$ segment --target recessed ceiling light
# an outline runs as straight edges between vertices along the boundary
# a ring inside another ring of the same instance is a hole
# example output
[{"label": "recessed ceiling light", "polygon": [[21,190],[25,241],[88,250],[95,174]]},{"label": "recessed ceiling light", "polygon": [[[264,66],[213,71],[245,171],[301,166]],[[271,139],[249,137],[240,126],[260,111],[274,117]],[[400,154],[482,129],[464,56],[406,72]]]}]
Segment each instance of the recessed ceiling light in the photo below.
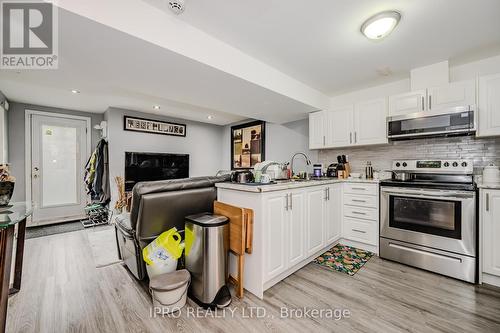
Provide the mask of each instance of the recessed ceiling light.
[{"label": "recessed ceiling light", "polygon": [[74,94],[79,94],[80,92],[80,91],[76,89],[72,89],[71,92]]},{"label": "recessed ceiling light", "polygon": [[401,18],[401,14],[396,11],[386,11],[377,14],[371,17],[364,22],[361,27],[361,31],[367,38],[377,40],[384,38],[392,32],[399,22]]},{"label": "recessed ceiling light", "polygon": [[213,118],[213,116],[212,115],[208,115],[207,118],[208,120],[212,120]]},{"label": "recessed ceiling light", "polygon": [[160,110],[161,106],[160,108],[160,105],[154,105],[153,108],[155,110]]}]

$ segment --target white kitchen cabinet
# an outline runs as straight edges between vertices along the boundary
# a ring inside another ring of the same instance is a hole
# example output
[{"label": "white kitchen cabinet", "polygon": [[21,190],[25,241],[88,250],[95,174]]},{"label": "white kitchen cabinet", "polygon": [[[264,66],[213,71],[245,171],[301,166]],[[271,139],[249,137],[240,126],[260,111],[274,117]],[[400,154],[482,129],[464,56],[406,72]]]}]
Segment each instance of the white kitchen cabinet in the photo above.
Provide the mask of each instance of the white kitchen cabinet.
[{"label": "white kitchen cabinet", "polygon": [[395,95],[389,97],[389,115],[392,116],[404,115],[419,112],[432,111],[436,111],[459,106],[467,106],[476,104],[476,84],[475,80],[470,80],[466,81],[454,82],[442,86],[432,87],[426,89]]},{"label": "white kitchen cabinet", "polygon": [[325,244],[324,236],[325,215],[324,202],[326,198],[326,192],[324,187],[313,187],[306,190],[306,220],[305,218],[306,226],[306,254],[311,255],[323,248]]},{"label": "white kitchen cabinet", "polygon": [[395,95],[389,97],[389,115],[392,116],[404,115],[419,112],[425,111],[426,105],[427,94],[426,90],[419,90],[411,92]]},{"label": "white kitchen cabinet", "polygon": [[298,264],[305,259],[305,211],[306,213],[305,204],[306,203],[305,196],[305,192],[302,190],[295,190],[290,193],[289,198],[289,207],[288,212],[290,216],[288,220],[289,225],[288,238],[288,265],[291,266]]},{"label": "white kitchen cabinet", "polygon": [[478,137],[491,136],[500,136],[500,74],[494,74],[496,75],[483,76],[479,78],[479,87],[478,110],[478,130],[477,135]]},{"label": "white kitchen cabinet", "polygon": [[284,271],[287,267],[287,262],[286,258],[288,249],[287,244],[288,239],[287,232],[289,225],[288,202],[288,192],[286,193],[280,191],[266,197],[265,210],[265,218],[268,223],[265,224],[266,231],[265,242],[266,250],[268,254],[265,258],[265,267],[264,272],[266,279],[270,279]]},{"label": "white kitchen cabinet", "polygon": [[444,109],[460,106],[476,105],[476,87],[475,80],[470,80],[466,81],[454,82],[443,86],[428,88],[427,91],[428,98],[427,107],[429,111],[437,111]]},{"label": "white kitchen cabinet", "polygon": [[500,278],[500,190],[481,190],[481,208],[482,240],[482,267],[483,273],[490,274]]},{"label": "white kitchen cabinet", "polygon": [[388,143],[387,134],[387,123],[386,119],[387,115],[387,98],[381,98],[355,104],[354,115],[354,144],[359,145],[384,144]]},{"label": "white kitchen cabinet", "polygon": [[310,149],[320,149],[325,147],[325,143],[326,137],[325,130],[327,119],[327,115],[325,111],[317,111],[319,112],[309,113],[309,145]]},{"label": "white kitchen cabinet", "polygon": [[325,202],[325,231],[326,245],[331,244],[336,241],[341,237],[342,213],[342,188],[341,184],[334,184],[326,187],[327,194]]},{"label": "white kitchen cabinet", "polygon": [[352,105],[339,108],[336,108],[332,110],[327,112],[326,131],[326,147],[341,147],[348,146],[353,144],[353,115],[354,109]]}]

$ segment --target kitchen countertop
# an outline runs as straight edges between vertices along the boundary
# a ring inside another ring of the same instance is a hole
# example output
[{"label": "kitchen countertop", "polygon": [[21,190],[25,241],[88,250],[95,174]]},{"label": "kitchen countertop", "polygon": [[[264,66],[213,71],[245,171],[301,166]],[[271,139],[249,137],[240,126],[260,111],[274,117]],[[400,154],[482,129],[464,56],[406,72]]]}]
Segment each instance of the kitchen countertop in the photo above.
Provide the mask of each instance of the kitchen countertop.
[{"label": "kitchen countertop", "polygon": [[226,182],[221,183],[217,183],[214,185],[218,188],[249,192],[257,193],[277,191],[290,189],[307,187],[324,185],[338,183],[359,183],[378,184],[381,180],[357,179],[353,178],[345,179],[330,178],[332,179],[325,178],[327,179],[310,180],[304,181],[286,181],[275,184],[251,185],[242,184]]}]

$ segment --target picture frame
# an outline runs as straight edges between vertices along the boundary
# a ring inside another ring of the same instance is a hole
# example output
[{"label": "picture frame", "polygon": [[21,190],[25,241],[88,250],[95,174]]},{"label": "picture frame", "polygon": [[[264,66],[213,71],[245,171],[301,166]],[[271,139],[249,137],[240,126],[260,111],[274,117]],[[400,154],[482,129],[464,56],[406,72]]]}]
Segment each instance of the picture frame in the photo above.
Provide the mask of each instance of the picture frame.
[{"label": "picture frame", "polygon": [[184,124],[175,123],[137,117],[128,116],[124,115],[124,130],[127,131],[140,132],[153,134],[170,135],[168,136],[186,137],[187,126]]},{"label": "picture frame", "polygon": [[252,169],[256,164],[265,160],[265,121],[255,121],[248,123],[237,125],[231,127],[231,170],[246,169]]}]

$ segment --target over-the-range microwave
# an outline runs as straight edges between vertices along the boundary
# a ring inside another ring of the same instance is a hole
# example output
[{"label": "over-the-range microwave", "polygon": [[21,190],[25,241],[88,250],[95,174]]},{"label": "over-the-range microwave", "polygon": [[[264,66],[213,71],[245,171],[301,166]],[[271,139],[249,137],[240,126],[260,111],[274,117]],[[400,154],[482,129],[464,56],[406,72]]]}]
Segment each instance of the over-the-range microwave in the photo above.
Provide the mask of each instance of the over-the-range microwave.
[{"label": "over-the-range microwave", "polygon": [[476,132],[475,106],[466,106],[438,111],[434,111],[420,112],[406,115],[396,116],[391,116],[387,118],[387,122],[388,138],[392,140],[401,140],[414,138],[448,136],[471,135]]}]

